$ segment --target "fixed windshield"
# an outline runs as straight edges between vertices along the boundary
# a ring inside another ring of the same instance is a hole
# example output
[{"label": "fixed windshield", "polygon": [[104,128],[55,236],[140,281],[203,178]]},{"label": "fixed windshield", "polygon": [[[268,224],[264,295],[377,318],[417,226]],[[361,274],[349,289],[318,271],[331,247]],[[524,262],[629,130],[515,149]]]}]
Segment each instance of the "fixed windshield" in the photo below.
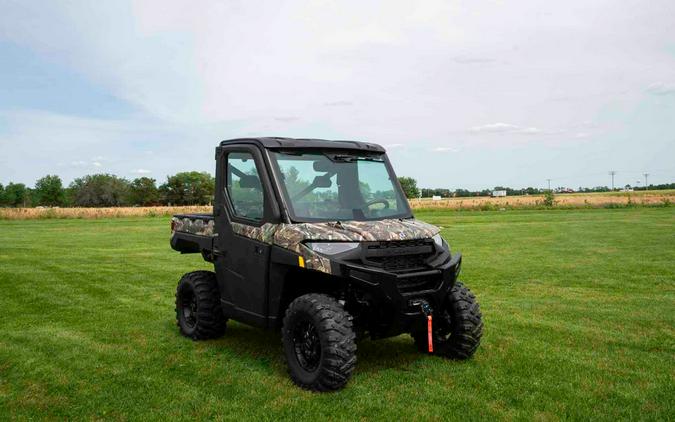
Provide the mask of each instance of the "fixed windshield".
[{"label": "fixed windshield", "polygon": [[280,176],[281,187],[292,218],[297,221],[319,221],[374,220],[388,218],[406,218],[411,216],[408,205],[393,174],[385,163],[383,155],[364,156],[345,154],[329,154],[310,152],[272,152],[271,154]]}]

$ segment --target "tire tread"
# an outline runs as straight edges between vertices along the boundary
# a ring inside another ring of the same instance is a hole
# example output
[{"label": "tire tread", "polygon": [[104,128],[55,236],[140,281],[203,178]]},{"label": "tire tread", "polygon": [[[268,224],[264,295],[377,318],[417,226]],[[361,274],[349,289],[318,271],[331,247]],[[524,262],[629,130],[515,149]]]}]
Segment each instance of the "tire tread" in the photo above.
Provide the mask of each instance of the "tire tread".
[{"label": "tire tread", "polygon": [[342,388],[349,380],[356,364],[356,346],[352,318],[337,300],[328,295],[311,293],[298,297],[287,308],[283,323],[282,334],[282,339],[285,349],[287,346],[287,337],[292,335],[289,325],[294,313],[305,312],[315,321],[319,337],[327,340],[328,346],[322,350],[323,355],[318,374],[313,382],[309,383],[302,381],[289,365],[289,372],[292,379],[298,386],[311,391],[333,391]]},{"label": "tire tread", "polygon": [[[444,342],[438,345],[434,344],[434,353],[451,359],[464,360],[473,356],[480,344],[483,329],[482,314],[474,294],[461,282],[456,282],[448,294],[448,310],[451,318],[450,337]],[[427,336],[426,332],[416,332],[411,334],[419,351],[428,352]]]},{"label": "tire tread", "polygon": [[[226,327],[227,320],[223,314],[220,302],[220,295],[216,278],[215,273],[208,271],[194,271],[184,275],[179,282],[176,293],[176,320],[182,334],[194,340],[203,340],[219,338],[224,334]],[[197,299],[197,324],[194,331],[191,333],[186,333],[180,323],[180,316],[182,312],[179,295],[181,286],[186,284],[190,284]]]}]

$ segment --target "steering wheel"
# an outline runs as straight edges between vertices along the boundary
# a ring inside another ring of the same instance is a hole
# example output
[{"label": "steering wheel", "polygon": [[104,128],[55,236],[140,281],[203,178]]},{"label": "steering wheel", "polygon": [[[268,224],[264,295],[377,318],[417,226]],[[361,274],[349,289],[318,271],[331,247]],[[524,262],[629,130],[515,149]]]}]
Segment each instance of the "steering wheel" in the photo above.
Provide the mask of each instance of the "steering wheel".
[{"label": "steering wheel", "polygon": [[361,208],[366,209],[373,205],[380,203],[384,204],[384,209],[389,209],[390,207],[389,201],[385,199],[375,199],[373,200],[368,202]]}]

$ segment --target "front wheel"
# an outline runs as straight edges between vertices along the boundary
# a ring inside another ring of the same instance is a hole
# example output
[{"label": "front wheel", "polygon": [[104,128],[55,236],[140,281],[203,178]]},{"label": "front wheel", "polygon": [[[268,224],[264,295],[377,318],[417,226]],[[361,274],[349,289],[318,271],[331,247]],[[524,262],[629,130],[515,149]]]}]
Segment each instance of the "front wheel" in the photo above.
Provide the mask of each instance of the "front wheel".
[{"label": "front wheel", "polygon": [[356,352],[355,335],[353,329],[352,318],[339,302],[332,297],[322,294],[306,294],[295,299],[289,306],[283,321],[282,336],[283,346],[291,378],[300,387],[314,391],[332,391],[344,387],[350,378],[356,363]]},{"label": "front wheel", "polygon": [[[471,357],[478,348],[482,335],[483,323],[479,305],[474,294],[460,282],[456,282],[448,294],[444,309],[436,310],[433,315],[433,354],[453,359],[463,360]],[[428,331],[418,331],[411,334],[419,351],[428,353]]]}]

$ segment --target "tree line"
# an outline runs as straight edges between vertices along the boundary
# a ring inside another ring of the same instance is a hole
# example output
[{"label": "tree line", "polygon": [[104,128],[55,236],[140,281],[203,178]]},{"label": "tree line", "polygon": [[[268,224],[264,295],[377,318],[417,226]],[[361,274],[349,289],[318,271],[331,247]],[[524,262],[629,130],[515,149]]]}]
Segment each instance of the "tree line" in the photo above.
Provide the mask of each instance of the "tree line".
[{"label": "tree line", "polygon": [[[208,172],[190,171],[168,176],[166,182],[158,186],[155,178],[143,177],[130,180],[110,174],[101,174],[87,175],[76,179],[65,188],[60,177],[56,175],[47,175],[37,180],[33,188],[28,187],[24,184],[11,182],[6,186],[0,185],[0,207],[32,207],[36,206],[87,207],[142,206],[169,205],[211,205],[215,187],[215,180]],[[542,194],[549,190],[530,187],[519,189],[498,186],[493,189],[487,189],[471,191],[466,189],[428,188],[418,188],[416,179],[410,177],[399,177],[399,182],[408,198],[439,196],[444,198],[461,197],[490,196],[494,190],[503,190],[510,196]],[[633,187],[634,190],[652,190],[675,189],[675,183]],[[608,192],[612,190],[605,186],[590,188],[579,187],[577,192]],[[561,188],[555,188],[555,192],[566,192]]]},{"label": "tree line", "polygon": [[[543,194],[549,191],[548,189],[529,187],[517,189],[507,187],[497,186],[492,189],[473,190],[461,189],[461,188],[453,190],[445,188],[418,188],[416,179],[409,177],[398,177],[399,181],[405,193],[408,198],[428,197],[439,196],[443,198],[460,197],[492,196],[493,191],[506,191],[507,196],[514,196]],[[610,192],[613,190],[605,185],[591,188],[580,187],[576,190],[573,190],[561,187],[551,189],[555,193],[577,192],[587,193],[594,192]],[[627,185],[623,188],[637,190],[658,190],[675,189],[675,183],[652,185],[640,187]],[[616,191],[621,189],[613,189]]]},{"label": "tree line", "polygon": [[105,207],[128,206],[185,205],[206,205],[211,203],[215,187],[215,180],[208,172],[182,172],[167,177],[166,182],[158,186],[154,178],[142,177],[130,180],[110,174],[101,174],[87,175],[76,179],[65,188],[59,175],[47,175],[37,180],[32,189],[21,183],[10,183],[6,186],[0,185],[0,206],[9,207],[32,207],[36,206],[61,207]]}]

